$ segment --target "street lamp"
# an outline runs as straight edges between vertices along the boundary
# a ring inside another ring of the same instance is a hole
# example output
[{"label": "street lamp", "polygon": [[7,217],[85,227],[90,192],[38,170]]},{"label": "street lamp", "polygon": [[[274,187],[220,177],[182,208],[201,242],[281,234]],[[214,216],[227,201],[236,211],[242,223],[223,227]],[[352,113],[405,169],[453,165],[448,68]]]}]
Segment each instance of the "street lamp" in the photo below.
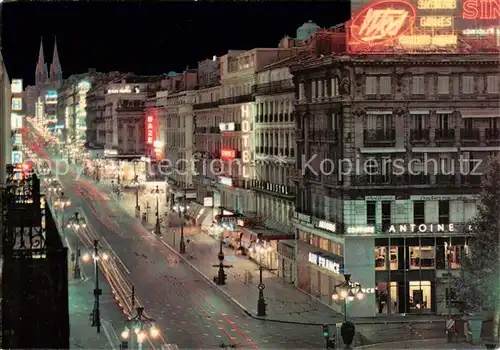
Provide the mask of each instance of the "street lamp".
[{"label": "street lamp", "polygon": [[[126,346],[128,349],[128,344],[129,338],[132,343],[135,339],[137,342],[137,346],[138,350],[142,350],[142,346],[144,341],[148,335],[152,338],[156,338],[160,337],[160,331],[155,324],[155,320],[144,315],[144,307],[136,307],[137,315],[127,321],[127,323],[124,329],[121,334],[122,339],[126,342]],[[135,348],[132,345],[131,348]]]},{"label": "street lamp", "polygon": [[225,257],[223,251],[223,246],[222,235],[220,236],[219,247],[219,251],[218,256],[219,264],[215,265],[212,266],[215,267],[219,267],[218,274],[217,276],[214,276],[214,282],[218,285],[225,285],[226,278],[226,274],[225,273],[224,268],[230,268],[234,266],[230,265],[225,265],[224,262]]},{"label": "street lamp", "polygon": [[52,199],[54,195],[56,195],[60,192],[58,191],[62,191],[62,185],[57,180],[53,180],[49,185],[47,188],[47,189],[49,193],[49,198]]},{"label": "street lamp", "polygon": [[362,300],[365,297],[360,284],[351,282],[350,278],[350,274],[345,274],[344,277],[345,280],[341,283],[334,286],[334,290],[332,295],[332,299],[336,301],[340,299],[344,301],[344,322],[347,322],[348,318],[347,311],[347,306],[348,302],[352,302],[356,297],[358,300]]},{"label": "street lamp", "polygon": [[54,204],[55,209],[56,208],[60,208],[61,210],[61,225],[64,230],[64,218],[65,212],[67,207],[71,206],[71,202],[67,196],[65,196],[65,192],[61,191],[60,193],[59,191],[59,197]]},{"label": "street lamp", "polygon": [[179,252],[182,254],[186,253],[186,249],[184,237],[184,214],[190,207],[189,205],[185,205],[185,200],[184,202],[185,197],[185,193],[184,192],[184,196],[178,200],[180,201],[178,205],[179,214],[179,218],[181,218],[181,232],[180,243]]},{"label": "street lamp", "polygon": [[133,163],[134,178],[131,183],[135,185],[136,186],[135,191],[136,206],[135,207],[135,215],[138,219],[140,217],[140,213],[139,196],[139,189],[140,183],[138,179],[137,170],[136,172],[137,161],[134,160]]},{"label": "street lamp", "polygon": [[257,305],[257,316],[262,317],[266,317],[266,305],[264,297],[264,292],[265,286],[263,282],[263,269],[262,258],[265,252],[270,252],[272,248],[269,242],[258,239],[257,241],[251,249],[258,254],[259,258],[259,283],[258,287],[259,291],[259,295]]},{"label": "street lamp", "polygon": [[72,257],[75,263],[74,268],[74,279],[81,279],[80,259],[79,236],[78,231],[82,228],[86,228],[86,223],[85,219],[81,218],[78,212],[75,212],[73,216],[69,220],[66,227],[74,230],[76,234],[76,253],[74,257]]},{"label": "street lamp", "polygon": [[99,261],[106,261],[110,259],[109,255],[105,252],[101,253],[99,251],[98,240],[93,240],[93,250],[91,253],[87,253],[83,255],[82,259],[84,262],[88,262],[92,259],[94,262],[94,275],[95,279],[94,298],[94,307],[92,313],[92,327],[97,327],[97,333],[100,333],[101,324],[100,313],[100,304],[99,299],[102,294],[102,289],[99,288]]},{"label": "street lamp", "polygon": [[[451,243],[451,238],[449,243],[445,241],[445,251],[447,264],[448,282],[448,295],[447,299],[448,305],[448,319],[450,323],[452,320],[452,304],[451,299],[452,295],[451,291],[452,285],[452,259],[453,255]],[[447,327],[446,331],[447,335],[447,342],[449,343],[453,342],[453,332]]]},{"label": "street lamp", "polygon": [[162,192],[163,194],[163,190],[160,190],[158,186],[157,185],[155,189],[150,192],[155,195],[156,203],[156,211],[155,215],[156,215],[155,229],[154,231],[156,235],[161,235],[161,229],[160,225],[163,220],[159,218],[159,197]]}]

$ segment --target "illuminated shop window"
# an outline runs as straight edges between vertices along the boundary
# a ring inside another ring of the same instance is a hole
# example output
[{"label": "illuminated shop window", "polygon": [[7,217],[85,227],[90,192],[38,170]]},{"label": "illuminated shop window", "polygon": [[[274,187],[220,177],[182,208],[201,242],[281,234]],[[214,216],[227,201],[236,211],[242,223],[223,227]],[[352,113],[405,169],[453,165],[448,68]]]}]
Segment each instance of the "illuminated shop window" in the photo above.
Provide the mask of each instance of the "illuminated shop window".
[{"label": "illuminated shop window", "polygon": [[435,247],[431,246],[425,246],[423,247],[409,247],[410,261],[410,270],[427,269],[435,269]]}]

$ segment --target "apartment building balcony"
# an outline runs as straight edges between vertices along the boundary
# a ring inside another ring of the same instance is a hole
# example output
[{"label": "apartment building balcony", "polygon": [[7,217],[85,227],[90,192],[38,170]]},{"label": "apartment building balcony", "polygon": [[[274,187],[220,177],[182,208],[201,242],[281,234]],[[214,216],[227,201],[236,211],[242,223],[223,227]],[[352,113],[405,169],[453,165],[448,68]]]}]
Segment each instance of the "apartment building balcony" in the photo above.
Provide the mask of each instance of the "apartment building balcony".
[{"label": "apartment building balcony", "polygon": [[454,185],[455,183],[455,175],[451,175],[437,174],[436,177],[436,184],[439,185]]},{"label": "apartment building balcony", "polygon": [[470,129],[461,129],[460,132],[460,139],[463,144],[463,142],[474,143],[479,143],[480,139],[480,130],[477,128],[472,128]]},{"label": "apartment building balcony", "polygon": [[431,183],[430,179],[430,175],[421,173],[423,174],[421,174],[409,175],[409,184],[412,185],[430,185]]},{"label": "apartment building balcony", "polygon": [[219,127],[196,127],[195,130],[195,134],[219,134],[220,132],[220,131]]},{"label": "apartment building balcony", "polygon": [[309,141],[319,141],[327,143],[331,142],[333,143],[337,143],[338,141],[338,132],[335,130],[311,130],[308,135],[309,139]]},{"label": "apartment building balcony", "polygon": [[405,186],[409,185],[409,176],[405,175],[355,175],[351,177],[352,185],[357,186]]},{"label": "apartment building balcony", "polygon": [[493,128],[488,128],[486,129],[485,130],[485,139],[486,143],[490,144],[495,143],[500,143],[500,129]]},{"label": "apartment building balcony", "polygon": [[455,130],[453,129],[435,129],[435,141],[444,143],[449,142],[454,142],[455,140]]},{"label": "apartment building balcony", "polygon": [[201,110],[205,109],[218,108],[220,104],[220,101],[211,101],[213,102],[208,102],[196,104],[193,105],[193,110]]},{"label": "apartment building balcony", "polygon": [[391,147],[395,145],[395,129],[379,129],[375,130],[364,130],[364,145],[368,147],[381,147],[385,146],[387,147]]},{"label": "apartment building balcony", "polygon": [[219,106],[224,105],[226,105],[244,103],[252,102],[253,100],[253,95],[251,94],[246,94],[248,95],[243,95],[230,97],[224,98],[219,100]]},{"label": "apartment building balcony", "polygon": [[255,95],[264,95],[291,92],[294,90],[294,86],[291,80],[287,79],[283,80],[260,84],[252,85],[252,93]]},{"label": "apartment building balcony", "polygon": [[472,175],[468,174],[470,175],[461,175],[461,185],[470,186],[477,187],[475,186],[480,186],[483,180],[481,175]]},{"label": "apartment building balcony", "polygon": [[423,142],[428,142],[430,139],[430,130],[428,129],[412,129],[411,132],[411,139],[412,143]]},{"label": "apartment building balcony", "polygon": [[251,180],[251,188],[256,192],[267,194],[273,196],[289,199],[293,199],[296,195],[296,186],[281,185],[273,183],[268,181],[260,180]]}]

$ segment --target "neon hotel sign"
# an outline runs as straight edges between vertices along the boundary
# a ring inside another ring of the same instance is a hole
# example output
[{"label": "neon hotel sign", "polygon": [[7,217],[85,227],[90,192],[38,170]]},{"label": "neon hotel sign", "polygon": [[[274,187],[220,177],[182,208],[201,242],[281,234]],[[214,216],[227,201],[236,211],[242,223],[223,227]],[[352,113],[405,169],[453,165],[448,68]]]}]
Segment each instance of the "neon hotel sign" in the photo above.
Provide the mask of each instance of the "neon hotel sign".
[{"label": "neon hotel sign", "polygon": [[[453,47],[457,45],[458,39],[454,31],[455,10],[457,6],[457,0],[417,0],[416,7],[406,0],[382,0],[373,3],[362,9],[353,19],[351,23],[351,45],[368,45],[372,47],[384,47],[398,45],[407,48]],[[487,19],[500,19],[500,0],[463,0],[461,17],[466,20]]]}]

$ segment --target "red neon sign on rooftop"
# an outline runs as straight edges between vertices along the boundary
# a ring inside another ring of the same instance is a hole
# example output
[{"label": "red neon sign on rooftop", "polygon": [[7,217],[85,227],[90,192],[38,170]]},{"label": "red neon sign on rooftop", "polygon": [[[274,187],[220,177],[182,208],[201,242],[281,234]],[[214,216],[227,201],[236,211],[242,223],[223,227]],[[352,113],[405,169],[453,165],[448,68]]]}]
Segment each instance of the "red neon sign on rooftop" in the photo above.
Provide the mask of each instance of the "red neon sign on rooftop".
[{"label": "red neon sign on rooftop", "polygon": [[232,149],[222,149],[220,155],[222,160],[231,160],[236,158],[236,151]]},{"label": "red neon sign on rooftop", "polygon": [[500,19],[500,0],[464,0],[463,5],[463,11],[462,15],[464,19],[473,20],[479,19],[486,20]]},{"label": "red neon sign on rooftop", "polygon": [[406,1],[400,0],[383,0],[374,3],[364,9],[352,20],[351,29],[351,33],[352,39],[356,42],[370,44],[380,44],[387,43],[410,31],[414,25],[416,17],[416,11],[414,7]]}]

